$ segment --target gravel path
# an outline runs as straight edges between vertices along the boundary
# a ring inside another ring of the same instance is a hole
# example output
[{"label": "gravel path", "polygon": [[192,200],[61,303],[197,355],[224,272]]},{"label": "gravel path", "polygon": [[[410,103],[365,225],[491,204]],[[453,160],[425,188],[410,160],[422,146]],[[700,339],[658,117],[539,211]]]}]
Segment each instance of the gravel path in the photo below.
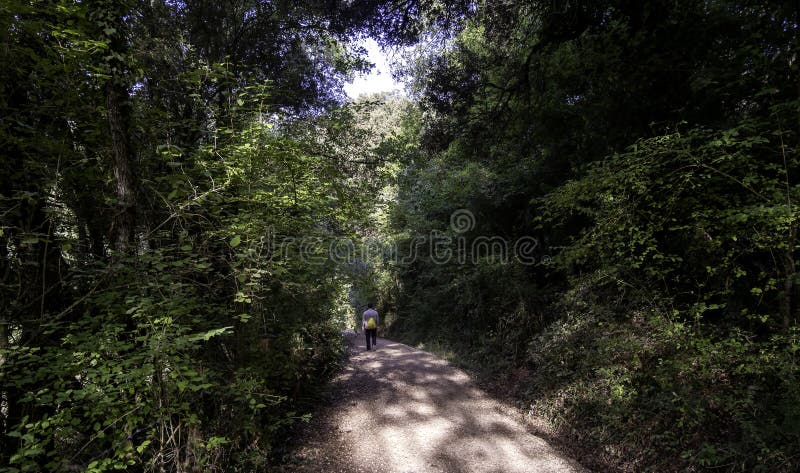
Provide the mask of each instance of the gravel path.
[{"label": "gravel path", "polygon": [[378,350],[366,351],[363,336],[354,340],[354,352],[343,372],[335,381],[337,403],[313,423],[299,453],[302,463],[286,470],[298,472],[325,471],[350,473],[363,472],[412,473],[435,472],[459,473],[464,472],[498,473],[581,472],[586,471],[575,462],[558,453],[543,440],[529,433],[525,428],[514,410],[494,400],[477,388],[465,373],[433,355],[390,340],[378,339]]}]

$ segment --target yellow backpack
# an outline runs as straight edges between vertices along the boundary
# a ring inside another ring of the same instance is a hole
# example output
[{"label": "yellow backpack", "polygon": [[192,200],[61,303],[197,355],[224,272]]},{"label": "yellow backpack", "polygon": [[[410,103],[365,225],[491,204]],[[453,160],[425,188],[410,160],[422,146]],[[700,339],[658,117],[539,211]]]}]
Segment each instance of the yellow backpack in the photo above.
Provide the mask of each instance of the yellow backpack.
[{"label": "yellow backpack", "polygon": [[372,317],[370,317],[367,322],[367,328],[370,329],[375,329],[376,327],[375,319]]}]

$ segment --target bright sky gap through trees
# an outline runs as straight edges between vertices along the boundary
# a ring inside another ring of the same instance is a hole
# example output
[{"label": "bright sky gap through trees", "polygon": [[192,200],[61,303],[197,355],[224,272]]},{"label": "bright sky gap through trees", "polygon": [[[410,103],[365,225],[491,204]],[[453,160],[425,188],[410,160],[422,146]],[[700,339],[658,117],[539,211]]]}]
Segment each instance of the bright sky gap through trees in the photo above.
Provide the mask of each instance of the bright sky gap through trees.
[{"label": "bright sky gap through trees", "polygon": [[401,83],[396,82],[392,76],[391,64],[389,63],[390,57],[382,49],[374,39],[369,38],[360,42],[365,48],[368,54],[368,59],[375,65],[366,76],[356,76],[353,81],[346,84],[344,88],[346,93],[351,99],[355,99],[362,95],[366,95],[383,92],[403,92],[403,87]]}]

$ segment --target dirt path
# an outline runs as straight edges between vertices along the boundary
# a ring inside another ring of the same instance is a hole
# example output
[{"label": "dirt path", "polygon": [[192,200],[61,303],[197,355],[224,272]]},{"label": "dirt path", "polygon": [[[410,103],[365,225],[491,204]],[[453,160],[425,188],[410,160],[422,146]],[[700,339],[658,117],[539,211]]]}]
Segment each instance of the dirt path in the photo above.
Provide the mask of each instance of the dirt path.
[{"label": "dirt path", "polygon": [[497,473],[580,472],[585,471],[575,462],[559,454],[543,440],[527,432],[513,410],[490,398],[476,386],[464,372],[433,355],[390,340],[378,339],[378,350],[366,351],[363,336],[355,339],[355,351],[343,373],[336,379],[336,404],[313,424],[304,441],[305,445],[299,452],[302,463],[284,471],[378,472],[409,473],[438,472],[486,472]]}]

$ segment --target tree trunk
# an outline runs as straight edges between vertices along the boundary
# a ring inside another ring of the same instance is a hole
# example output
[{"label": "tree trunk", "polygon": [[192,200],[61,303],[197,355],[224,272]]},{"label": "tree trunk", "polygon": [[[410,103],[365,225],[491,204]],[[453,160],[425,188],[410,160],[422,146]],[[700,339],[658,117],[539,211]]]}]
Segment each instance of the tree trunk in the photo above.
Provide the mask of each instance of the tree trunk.
[{"label": "tree trunk", "polygon": [[123,110],[127,106],[128,96],[127,90],[111,78],[106,85],[107,116],[111,133],[112,147],[113,170],[116,182],[115,192],[117,200],[117,208],[112,223],[112,231],[114,248],[120,253],[129,253],[135,222],[135,191],[134,176],[132,172],[130,146],[128,138],[126,115]]},{"label": "tree trunk", "polygon": [[782,328],[784,332],[788,332],[793,323],[793,305],[794,299],[793,294],[795,290],[794,281],[797,272],[794,253],[797,237],[797,230],[793,222],[789,231],[788,247],[783,255],[784,265],[784,271],[783,290],[781,294],[780,309],[782,320]]},{"label": "tree trunk", "polygon": [[782,316],[782,330],[787,333],[791,325],[792,304],[793,282],[793,274],[786,274],[784,281],[784,289],[783,289],[780,307],[780,311]]}]

